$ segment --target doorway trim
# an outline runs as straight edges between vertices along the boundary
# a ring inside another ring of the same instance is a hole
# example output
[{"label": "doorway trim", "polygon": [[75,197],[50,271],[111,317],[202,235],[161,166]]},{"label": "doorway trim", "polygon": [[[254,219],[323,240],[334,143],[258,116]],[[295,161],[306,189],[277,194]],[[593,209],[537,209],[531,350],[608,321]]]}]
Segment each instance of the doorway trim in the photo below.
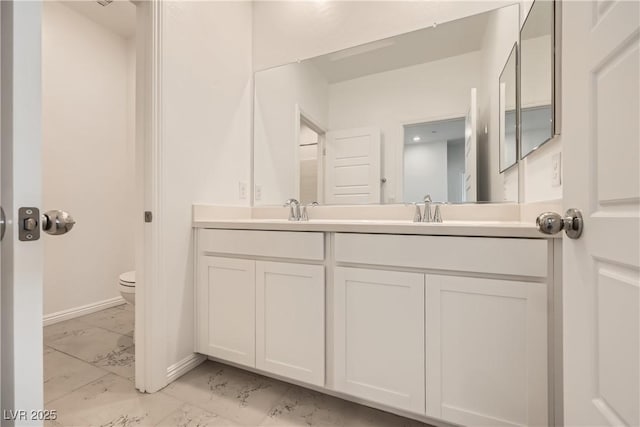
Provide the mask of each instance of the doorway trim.
[{"label": "doorway trim", "polygon": [[324,162],[326,130],[326,126],[323,126],[317,119],[310,115],[296,103],[295,106],[294,139],[295,143],[294,148],[294,162],[295,166],[294,173],[294,193],[300,200],[300,161],[299,146],[301,121],[304,121],[308,127],[318,134],[318,173],[317,177],[318,181],[318,186],[317,190],[318,198],[317,202],[321,204],[324,202]]},{"label": "doorway trim", "polygon": [[[136,254],[135,355],[135,386],[139,391],[153,393],[167,385],[167,329],[165,312],[166,302],[166,291],[161,268],[161,258],[163,251],[159,218],[163,205],[162,191],[163,187],[163,146],[161,53],[162,49],[162,5],[160,1],[133,1],[136,7],[137,30],[136,39],[136,182],[136,210],[139,217],[136,221]],[[151,222],[145,222],[144,212],[152,212]]]}]

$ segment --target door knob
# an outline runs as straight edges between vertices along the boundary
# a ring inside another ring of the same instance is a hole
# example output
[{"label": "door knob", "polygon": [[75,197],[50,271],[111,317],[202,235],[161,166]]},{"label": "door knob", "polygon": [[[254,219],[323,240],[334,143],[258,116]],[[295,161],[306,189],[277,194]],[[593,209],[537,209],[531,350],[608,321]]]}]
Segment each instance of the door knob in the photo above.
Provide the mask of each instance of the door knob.
[{"label": "door knob", "polygon": [[536,220],[536,224],[540,232],[547,234],[555,234],[563,230],[564,230],[569,238],[576,239],[581,236],[583,229],[583,217],[581,211],[577,209],[572,208],[567,210],[564,217],[557,213],[553,212],[546,212],[539,215]]},{"label": "door knob", "polygon": [[59,235],[67,233],[73,228],[75,221],[71,215],[64,211],[60,210],[52,210],[45,212],[42,216],[42,229],[47,233],[53,235]]}]

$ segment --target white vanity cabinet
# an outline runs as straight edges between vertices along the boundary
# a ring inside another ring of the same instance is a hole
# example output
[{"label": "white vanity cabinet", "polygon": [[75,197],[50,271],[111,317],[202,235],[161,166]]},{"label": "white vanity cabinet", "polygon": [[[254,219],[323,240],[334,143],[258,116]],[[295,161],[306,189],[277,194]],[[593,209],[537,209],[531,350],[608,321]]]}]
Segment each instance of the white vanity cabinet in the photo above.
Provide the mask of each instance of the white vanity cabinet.
[{"label": "white vanity cabinet", "polygon": [[324,265],[314,265],[256,261],[256,367],[263,370],[316,385],[324,385],[325,375],[324,365],[325,343],[325,307],[324,302],[325,288]]},{"label": "white vanity cabinet", "polygon": [[425,408],[424,343],[424,275],[413,273],[337,267],[334,276],[334,346],[335,388],[341,392],[418,413],[423,413]]},{"label": "white vanity cabinet", "polygon": [[198,352],[248,366],[255,366],[255,262],[250,260],[227,258],[211,256],[200,256],[198,262],[198,301]]},{"label": "white vanity cabinet", "polygon": [[[232,230],[200,230],[197,238],[198,264],[198,277],[196,289],[196,307],[197,351],[210,356],[312,384],[324,386],[325,370],[325,306],[324,249],[324,237],[322,233],[297,233]],[[262,259],[275,256],[279,261],[268,261]]]},{"label": "white vanity cabinet", "polygon": [[457,276],[430,275],[426,276],[426,393],[427,415],[462,425],[477,426],[540,426],[548,424],[547,413],[547,312],[546,285],[541,283]]},{"label": "white vanity cabinet", "polygon": [[429,422],[435,419],[460,425],[489,426],[529,426],[554,425],[553,395],[556,391],[556,332],[551,313],[557,313],[559,270],[554,267],[560,246],[548,239],[302,231],[199,229],[197,233],[196,351],[285,379],[310,384],[321,390]]},{"label": "white vanity cabinet", "polygon": [[548,424],[547,317],[547,288],[549,271],[548,241],[540,239],[515,239],[336,233],[335,237],[334,310],[334,382],[338,390],[355,396],[462,425],[487,426],[528,426]]}]

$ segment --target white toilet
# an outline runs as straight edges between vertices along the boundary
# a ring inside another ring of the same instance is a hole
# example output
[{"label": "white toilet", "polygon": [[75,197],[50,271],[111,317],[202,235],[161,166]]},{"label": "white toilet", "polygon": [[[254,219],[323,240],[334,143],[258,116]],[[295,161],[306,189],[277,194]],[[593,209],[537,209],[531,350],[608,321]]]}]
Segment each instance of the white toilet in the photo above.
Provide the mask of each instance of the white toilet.
[{"label": "white toilet", "polygon": [[122,296],[128,303],[134,305],[135,303],[135,271],[131,271],[123,273],[119,277],[119,289]]}]

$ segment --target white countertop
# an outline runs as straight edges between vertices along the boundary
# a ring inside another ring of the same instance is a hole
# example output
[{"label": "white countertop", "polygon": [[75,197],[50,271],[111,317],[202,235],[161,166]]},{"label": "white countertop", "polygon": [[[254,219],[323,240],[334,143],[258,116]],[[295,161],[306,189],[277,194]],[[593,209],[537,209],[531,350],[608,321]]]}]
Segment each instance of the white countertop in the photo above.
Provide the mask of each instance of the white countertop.
[{"label": "white countertop", "polygon": [[291,231],[343,232],[362,233],[395,234],[428,235],[499,237],[534,238],[540,239],[560,237],[560,235],[550,236],[540,233],[534,224],[514,221],[446,221],[442,223],[415,223],[411,221],[403,220],[312,219],[308,221],[289,221],[285,219],[219,219],[215,220],[195,220],[192,225],[196,228],[258,230]]}]

